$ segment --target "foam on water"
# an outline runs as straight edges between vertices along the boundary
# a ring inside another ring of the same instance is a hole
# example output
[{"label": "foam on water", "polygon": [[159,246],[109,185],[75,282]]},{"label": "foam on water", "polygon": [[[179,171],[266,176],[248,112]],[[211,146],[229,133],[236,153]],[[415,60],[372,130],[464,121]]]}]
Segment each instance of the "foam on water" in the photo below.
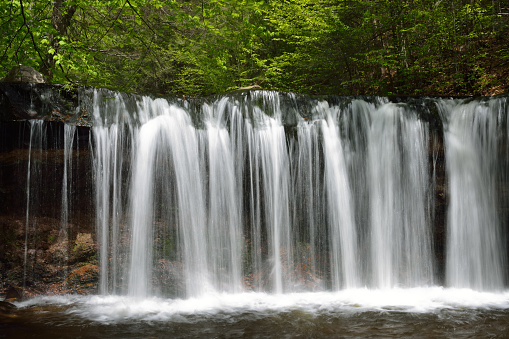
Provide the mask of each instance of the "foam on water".
[{"label": "foam on water", "polygon": [[19,308],[28,308],[38,306],[58,306],[66,309],[66,313],[101,323],[112,323],[133,321],[192,322],[208,319],[223,319],[239,316],[254,318],[295,311],[299,311],[314,316],[326,314],[335,315],[374,311],[381,312],[431,313],[443,310],[488,309],[509,309],[509,291],[499,293],[481,292],[469,289],[458,289],[438,287],[376,290],[363,288],[342,290],[337,292],[324,292],[277,294],[258,293],[254,292],[234,294],[209,294],[199,298],[180,299],[146,298],[135,298],[124,296],[44,296],[16,303]]}]

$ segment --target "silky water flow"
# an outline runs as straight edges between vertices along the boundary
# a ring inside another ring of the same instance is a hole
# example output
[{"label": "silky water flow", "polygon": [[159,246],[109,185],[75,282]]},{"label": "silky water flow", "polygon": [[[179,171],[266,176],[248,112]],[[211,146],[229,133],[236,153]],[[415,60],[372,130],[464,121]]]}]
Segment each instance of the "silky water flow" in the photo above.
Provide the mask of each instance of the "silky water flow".
[{"label": "silky water flow", "polygon": [[[387,98],[305,98],[290,94],[267,91],[253,91],[194,101],[133,96],[95,89],[89,104],[94,120],[90,133],[100,274],[97,296],[43,297],[19,303],[23,307],[44,303],[65,305],[65,312],[102,324],[132,319],[175,323],[208,321],[228,315],[236,325],[256,318],[284,320],[286,312],[297,311],[309,314],[320,324],[328,316],[334,324],[346,314],[386,314],[380,317],[390,322],[391,311],[432,314],[451,309],[451,317],[468,317],[475,309],[493,307],[505,315],[509,306],[507,287],[507,246],[506,199],[500,199],[507,176],[508,106],[505,98],[469,100],[422,99],[421,105],[389,102]],[[74,206],[70,205],[74,126],[64,125],[65,162],[62,194],[61,235]],[[448,207],[441,231],[437,229],[436,197],[437,145],[443,140]],[[26,229],[35,219],[31,198],[37,169],[31,159],[43,122],[32,122],[27,179]],[[432,114],[439,124],[430,123]]]}]

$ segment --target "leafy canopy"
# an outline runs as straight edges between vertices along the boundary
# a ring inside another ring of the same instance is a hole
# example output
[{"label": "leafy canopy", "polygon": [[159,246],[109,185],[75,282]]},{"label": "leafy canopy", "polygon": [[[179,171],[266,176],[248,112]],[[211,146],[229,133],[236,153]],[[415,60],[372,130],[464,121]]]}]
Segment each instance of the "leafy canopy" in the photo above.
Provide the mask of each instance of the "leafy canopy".
[{"label": "leafy canopy", "polygon": [[507,90],[509,14],[504,1],[470,0],[437,1],[425,0],[319,0],[73,0],[0,0],[0,75],[19,64],[29,65],[39,70],[55,83],[80,84],[143,93],[163,94],[208,95],[255,84],[263,87],[290,91],[323,94],[487,94],[494,89]]}]

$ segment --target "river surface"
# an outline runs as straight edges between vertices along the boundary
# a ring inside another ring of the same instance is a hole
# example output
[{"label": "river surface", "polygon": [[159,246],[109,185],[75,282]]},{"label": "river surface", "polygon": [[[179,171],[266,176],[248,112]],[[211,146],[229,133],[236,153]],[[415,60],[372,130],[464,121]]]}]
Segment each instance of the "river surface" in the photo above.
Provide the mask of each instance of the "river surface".
[{"label": "river surface", "polygon": [[18,309],[13,313],[0,315],[0,338],[236,338],[240,337],[257,338],[273,337],[282,338],[406,338],[410,337],[459,338],[507,338],[509,334],[509,292],[492,293],[478,292],[466,289],[449,289],[438,287],[424,288],[379,290],[357,289],[331,292],[300,293],[279,295],[260,293],[225,294],[211,294],[200,298],[180,299],[147,298],[137,299],[121,296],[47,296],[16,303]]}]

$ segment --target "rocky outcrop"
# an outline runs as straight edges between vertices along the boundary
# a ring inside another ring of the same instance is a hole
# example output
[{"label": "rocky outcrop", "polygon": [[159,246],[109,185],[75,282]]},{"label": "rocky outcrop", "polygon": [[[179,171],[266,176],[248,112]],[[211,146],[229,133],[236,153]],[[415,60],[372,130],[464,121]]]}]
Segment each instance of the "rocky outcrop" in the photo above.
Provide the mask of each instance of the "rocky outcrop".
[{"label": "rocky outcrop", "polygon": [[30,83],[49,83],[47,79],[40,73],[33,68],[34,67],[26,66],[20,64],[20,65],[12,68],[4,78],[0,80],[0,82],[9,82],[13,83],[17,82]]},{"label": "rocky outcrop", "polygon": [[48,121],[54,121],[70,123],[79,126],[90,126],[90,117],[86,109],[80,105],[80,96],[88,89],[82,87],[78,88],[61,85],[53,85],[45,83],[9,82],[0,82],[0,121],[15,121],[31,119],[40,119]]}]

